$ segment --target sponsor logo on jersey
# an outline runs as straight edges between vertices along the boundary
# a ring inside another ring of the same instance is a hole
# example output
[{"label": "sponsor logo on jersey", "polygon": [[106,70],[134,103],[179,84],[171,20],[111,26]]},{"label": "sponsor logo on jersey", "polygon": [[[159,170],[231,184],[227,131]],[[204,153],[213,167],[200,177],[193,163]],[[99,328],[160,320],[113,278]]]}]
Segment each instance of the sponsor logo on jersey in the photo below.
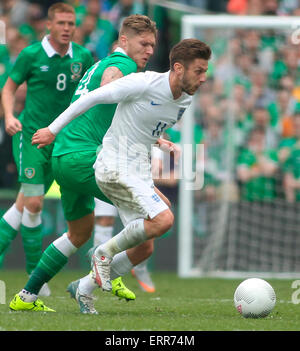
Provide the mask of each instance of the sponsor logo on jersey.
[{"label": "sponsor logo on jersey", "polygon": [[151,101],[151,105],[156,106],[158,106],[162,104],[156,103],[153,101]]},{"label": "sponsor logo on jersey", "polygon": [[34,177],[35,173],[35,169],[33,168],[28,167],[28,169],[27,167],[24,171],[26,177],[30,179]]},{"label": "sponsor logo on jersey", "polygon": [[45,65],[41,66],[40,67],[40,71],[43,72],[48,72],[49,70],[49,66]]}]

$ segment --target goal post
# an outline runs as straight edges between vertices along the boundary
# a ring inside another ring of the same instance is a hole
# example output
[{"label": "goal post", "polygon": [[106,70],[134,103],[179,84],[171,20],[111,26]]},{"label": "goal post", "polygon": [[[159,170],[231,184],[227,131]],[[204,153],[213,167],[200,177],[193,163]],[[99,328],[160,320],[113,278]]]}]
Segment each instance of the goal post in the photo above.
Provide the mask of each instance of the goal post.
[{"label": "goal post", "polygon": [[[236,108],[244,109],[236,101],[236,70],[240,67],[240,81],[237,85],[246,91],[246,105],[252,101],[251,80],[256,68],[265,77],[271,76],[276,59],[292,45],[300,44],[300,17],[208,15],[184,15],[182,19],[182,38],[199,38],[212,47],[212,55],[208,88],[200,89],[199,94],[195,95],[191,107],[185,112],[181,127],[181,139],[182,149],[194,139],[194,123],[200,123],[202,127],[216,114],[221,121],[224,138],[220,164],[217,168],[214,160],[204,160],[204,171],[219,168],[214,174],[217,180],[214,185],[216,194],[213,200],[205,198],[205,188],[193,192],[192,180],[182,174],[179,185],[178,266],[178,276],[183,277],[211,276],[232,277],[298,277],[300,270],[300,218],[299,213],[300,203],[289,203],[283,195],[275,197],[272,201],[249,201],[241,196],[240,180],[237,178],[238,160],[251,128],[245,127],[244,137],[240,137],[240,132],[236,126]],[[235,54],[241,51],[237,44],[244,44],[243,40],[235,43],[234,39],[243,32],[245,41],[250,30],[256,32],[258,37],[266,47],[261,53],[258,48],[256,53],[250,45],[240,55],[238,64]],[[264,108],[271,111],[271,106],[278,104],[278,81],[273,81],[273,87],[266,86],[267,94],[276,96]],[[213,101],[217,111],[207,111],[207,105],[201,105],[201,94],[205,95],[206,101]],[[276,172],[276,183],[282,191],[282,165],[278,165]],[[247,56],[258,55],[253,69],[246,67]],[[251,125],[254,107],[247,112],[248,119],[245,123]],[[279,128],[277,124],[279,136],[278,145],[281,139]],[[214,148],[214,141],[211,137],[210,142]],[[221,84],[223,91],[217,90]],[[204,137],[204,147],[206,151],[206,141]],[[221,96],[212,97],[213,93]]]}]

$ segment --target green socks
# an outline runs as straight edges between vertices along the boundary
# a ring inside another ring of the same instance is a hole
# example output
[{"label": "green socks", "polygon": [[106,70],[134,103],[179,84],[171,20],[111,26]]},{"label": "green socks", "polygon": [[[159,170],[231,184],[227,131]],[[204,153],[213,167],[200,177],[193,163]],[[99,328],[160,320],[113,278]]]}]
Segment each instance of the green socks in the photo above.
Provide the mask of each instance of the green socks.
[{"label": "green socks", "polygon": [[51,244],[48,247],[44,252],[37,266],[32,273],[24,289],[29,292],[37,295],[43,284],[53,278],[66,264],[70,256],[78,250],[71,242],[68,237],[66,233],[65,233]]},{"label": "green socks", "polygon": [[64,267],[68,260],[68,257],[64,256],[52,243],[44,252],[36,268],[31,274],[30,278],[26,285],[24,289],[34,294],[38,295],[41,288],[44,283],[49,281],[52,278]]},{"label": "green socks", "polygon": [[21,232],[23,243],[26,259],[26,270],[29,275],[36,266],[40,259],[42,255],[42,243],[43,239],[42,230],[42,223],[36,227],[31,228],[27,227],[22,224],[21,227]]},{"label": "green socks", "polygon": [[4,252],[9,246],[12,241],[16,236],[18,232],[17,230],[16,230],[6,222],[6,220],[2,217],[0,220],[0,254],[1,256]]}]

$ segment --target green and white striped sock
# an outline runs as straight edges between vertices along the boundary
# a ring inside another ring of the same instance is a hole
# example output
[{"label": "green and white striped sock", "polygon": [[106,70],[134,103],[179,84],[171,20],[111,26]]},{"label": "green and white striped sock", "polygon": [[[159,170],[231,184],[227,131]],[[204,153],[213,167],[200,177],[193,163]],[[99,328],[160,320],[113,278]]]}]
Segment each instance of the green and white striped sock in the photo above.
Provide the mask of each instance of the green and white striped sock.
[{"label": "green and white striped sock", "polygon": [[51,244],[48,247],[44,252],[37,266],[32,273],[24,289],[29,292],[37,295],[41,288],[43,284],[47,282],[55,276],[65,265],[68,261],[69,256],[78,250],[71,242],[68,238],[66,233],[57,239]]},{"label": "green and white striped sock", "polygon": [[12,241],[16,236],[19,230],[21,223],[22,217],[22,213],[17,209],[15,204],[13,204],[6,212],[0,220],[0,254],[1,256],[4,252],[9,246]]}]

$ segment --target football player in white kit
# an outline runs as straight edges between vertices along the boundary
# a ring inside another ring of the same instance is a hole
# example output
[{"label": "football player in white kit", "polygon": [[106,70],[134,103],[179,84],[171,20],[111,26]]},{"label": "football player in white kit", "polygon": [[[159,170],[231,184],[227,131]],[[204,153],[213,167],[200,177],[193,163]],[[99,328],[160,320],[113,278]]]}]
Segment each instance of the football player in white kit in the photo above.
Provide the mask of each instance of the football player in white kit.
[{"label": "football player in white kit", "polygon": [[[93,277],[97,284],[105,291],[111,291],[110,272],[110,264],[114,256],[118,253],[141,244],[147,240],[159,237],[168,231],[172,227],[174,220],[173,213],[160,195],[155,192],[151,172],[149,157],[152,145],[159,143],[160,136],[166,129],[171,127],[182,117],[183,113],[191,103],[192,97],[206,78],[206,74],[211,53],[210,47],[198,39],[185,39],[174,46],[170,53],[170,71],[162,73],[148,71],[143,73],[134,73],[110,83],[87,94],[70,105],[47,129],[50,134],[55,135],[69,122],[96,104],[113,103],[119,103],[112,122],[103,140],[103,146],[94,165],[96,181],[100,189],[112,202],[117,208],[124,227],[122,231],[96,249],[92,258]],[[163,145],[167,149],[167,144]]]}]

